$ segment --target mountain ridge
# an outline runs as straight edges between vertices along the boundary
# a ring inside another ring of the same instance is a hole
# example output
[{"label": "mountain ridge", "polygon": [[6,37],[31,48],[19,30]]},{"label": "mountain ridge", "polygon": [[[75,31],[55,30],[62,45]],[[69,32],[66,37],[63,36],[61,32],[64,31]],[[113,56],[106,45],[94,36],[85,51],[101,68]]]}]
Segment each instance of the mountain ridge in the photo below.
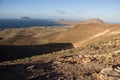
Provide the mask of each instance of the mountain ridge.
[{"label": "mountain ridge", "polygon": [[104,23],[101,19],[97,18],[93,18],[91,19],[85,20],[80,23],[83,24],[93,24],[91,23],[96,24],[103,24]]}]

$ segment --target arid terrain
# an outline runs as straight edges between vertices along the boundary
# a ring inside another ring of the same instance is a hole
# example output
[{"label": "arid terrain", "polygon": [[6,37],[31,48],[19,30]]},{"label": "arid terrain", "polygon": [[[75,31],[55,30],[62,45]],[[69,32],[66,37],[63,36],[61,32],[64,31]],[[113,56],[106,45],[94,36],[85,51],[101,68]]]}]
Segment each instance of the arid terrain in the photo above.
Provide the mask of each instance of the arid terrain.
[{"label": "arid terrain", "polygon": [[120,80],[120,24],[112,24],[104,23],[102,20],[98,19],[89,19],[89,20],[78,22],[71,23],[71,22],[60,21],[60,23],[65,23],[68,25],[60,27],[59,26],[53,27],[42,27],[36,26],[38,27],[20,28],[4,29],[0,29],[0,80]]}]

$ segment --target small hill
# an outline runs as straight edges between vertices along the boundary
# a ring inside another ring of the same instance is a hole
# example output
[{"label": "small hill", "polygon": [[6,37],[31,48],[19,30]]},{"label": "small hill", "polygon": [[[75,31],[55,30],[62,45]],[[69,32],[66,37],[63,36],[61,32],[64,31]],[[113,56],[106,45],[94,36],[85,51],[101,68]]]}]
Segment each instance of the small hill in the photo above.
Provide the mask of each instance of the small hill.
[{"label": "small hill", "polygon": [[104,23],[101,19],[97,18],[92,18],[94,19],[89,19],[81,22],[81,24],[92,24],[90,23],[99,24],[103,24]]},{"label": "small hill", "polygon": [[93,19],[83,20],[67,20],[61,19],[54,22],[66,25],[70,25],[83,24],[103,24],[105,22],[98,18],[91,18]]}]

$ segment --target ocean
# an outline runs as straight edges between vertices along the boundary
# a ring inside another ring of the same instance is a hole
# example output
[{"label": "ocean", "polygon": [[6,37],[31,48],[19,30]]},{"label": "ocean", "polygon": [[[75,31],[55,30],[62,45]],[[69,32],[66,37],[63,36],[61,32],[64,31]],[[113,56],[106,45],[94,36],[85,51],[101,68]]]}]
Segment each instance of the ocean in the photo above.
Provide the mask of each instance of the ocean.
[{"label": "ocean", "polygon": [[19,28],[26,27],[39,26],[63,26],[63,24],[56,23],[54,20],[42,19],[32,19],[26,20],[12,19],[0,19],[0,28]]}]

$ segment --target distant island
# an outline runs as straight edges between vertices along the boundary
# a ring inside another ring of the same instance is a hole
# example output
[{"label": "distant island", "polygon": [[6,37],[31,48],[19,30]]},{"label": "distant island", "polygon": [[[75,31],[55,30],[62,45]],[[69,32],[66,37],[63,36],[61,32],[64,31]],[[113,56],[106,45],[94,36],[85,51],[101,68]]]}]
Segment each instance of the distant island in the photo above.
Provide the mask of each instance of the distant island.
[{"label": "distant island", "polygon": [[18,19],[23,20],[29,20],[30,18],[31,17],[27,17],[23,16],[25,17],[21,17]]}]

